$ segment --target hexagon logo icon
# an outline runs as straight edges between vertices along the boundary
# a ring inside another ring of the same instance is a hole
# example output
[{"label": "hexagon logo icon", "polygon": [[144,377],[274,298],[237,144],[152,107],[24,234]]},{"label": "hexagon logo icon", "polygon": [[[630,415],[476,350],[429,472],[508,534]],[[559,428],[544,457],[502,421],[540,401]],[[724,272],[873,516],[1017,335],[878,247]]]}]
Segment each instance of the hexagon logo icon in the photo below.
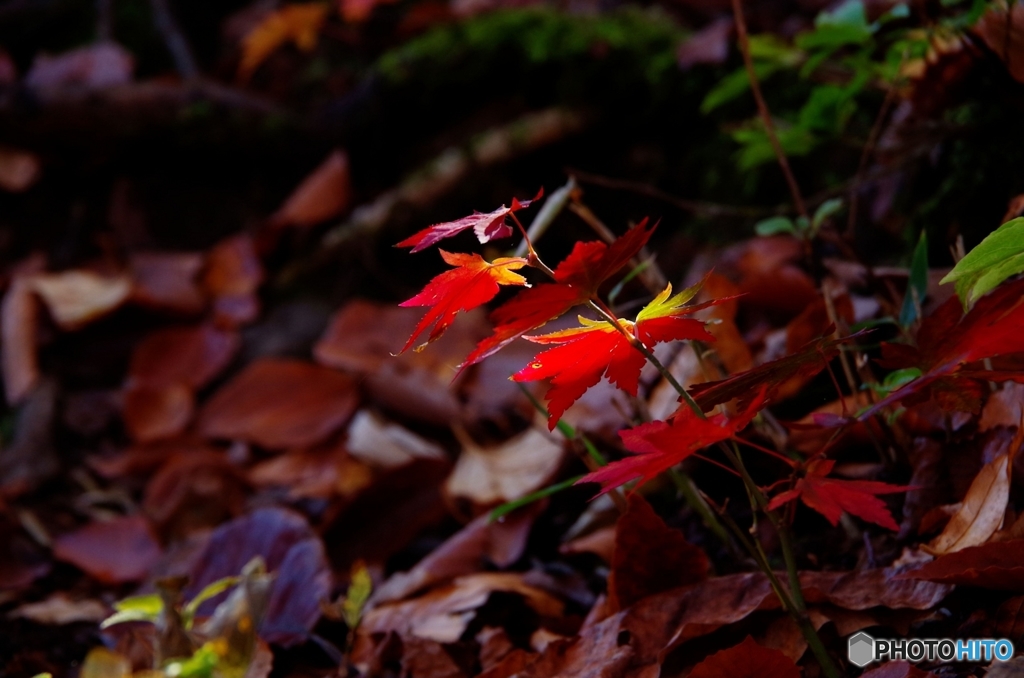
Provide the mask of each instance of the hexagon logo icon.
[{"label": "hexagon logo icon", "polygon": [[870,663],[874,660],[874,638],[863,632],[859,632],[848,639],[848,658],[851,663],[858,667],[863,667]]}]

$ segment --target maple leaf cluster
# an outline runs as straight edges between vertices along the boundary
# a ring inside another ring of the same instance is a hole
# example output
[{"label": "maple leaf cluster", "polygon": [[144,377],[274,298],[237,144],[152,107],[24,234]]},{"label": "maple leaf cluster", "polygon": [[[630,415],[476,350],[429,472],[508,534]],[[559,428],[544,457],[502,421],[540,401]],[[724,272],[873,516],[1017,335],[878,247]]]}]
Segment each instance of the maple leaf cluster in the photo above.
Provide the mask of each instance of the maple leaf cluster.
[{"label": "maple leaf cluster", "polygon": [[[686,340],[712,342],[716,339],[693,313],[734,298],[724,297],[690,305],[708,278],[675,294],[670,283],[631,319],[620,318],[599,298],[599,290],[636,258],[655,230],[645,220],[612,242],[577,242],[570,254],[553,269],[544,266],[528,241],[530,257],[502,257],[489,262],[477,254],[439,252],[451,269],[434,277],[421,292],[400,305],[429,307],[401,350],[408,350],[426,333],[426,340],[416,351],[442,336],[457,315],[492,301],[503,285],[526,288],[490,313],[494,331],[478,343],[459,368],[472,366],[520,337],[546,347],[510,378],[518,382],[547,381],[546,402],[549,429],[553,429],[568,409],[603,378],[632,397],[638,395],[641,372],[657,344]],[[652,421],[619,432],[627,456],[585,475],[579,482],[601,484],[601,495],[636,480],[633,490],[709,446],[735,440],[788,381],[809,379],[827,367],[844,343],[861,335],[832,339],[833,326],[791,355],[717,381],[692,387],[677,410],[664,421]],[[835,462],[815,457],[804,464],[786,460],[793,472],[792,487],[776,495],[768,506],[773,510],[797,498],[835,524],[843,511],[892,530],[898,527],[879,495],[904,491],[909,488],[876,482],[842,480],[828,477]],[[430,226],[397,244],[416,252],[470,229],[482,244],[513,234],[509,218],[525,233],[514,214],[541,197],[542,191],[531,201],[512,200],[511,206]],[[948,374],[950,360],[958,365],[987,351],[976,347],[960,350],[966,340],[953,332],[954,349],[923,349],[927,364],[942,362],[937,372]],[[578,326],[540,335],[527,334],[579,306],[587,305],[598,317],[578,316]],[[546,272],[551,281],[531,285],[521,271],[529,266]],[[736,414],[704,413],[732,401],[738,402]]]}]

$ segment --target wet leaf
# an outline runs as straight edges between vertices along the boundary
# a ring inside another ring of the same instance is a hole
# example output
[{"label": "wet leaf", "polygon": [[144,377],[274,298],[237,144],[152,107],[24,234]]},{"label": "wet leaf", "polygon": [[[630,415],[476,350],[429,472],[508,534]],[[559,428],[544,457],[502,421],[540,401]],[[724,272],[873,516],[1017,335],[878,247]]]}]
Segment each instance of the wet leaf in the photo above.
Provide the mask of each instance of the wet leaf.
[{"label": "wet leaf", "polygon": [[200,410],[197,426],[201,433],[210,438],[244,440],[272,449],[315,445],[343,426],[354,412],[358,402],[358,395],[352,379],[334,370],[295,360],[277,359],[262,359],[254,362],[215,393]]},{"label": "wet leaf", "polygon": [[184,431],[191,419],[193,412],[193,401],[192,392],[181,383],[163,387],[136,386],[128,388],[124,394],[123,414],[126,428],[136,442],[147,443],[170,438]]},{"label": "wet leaf", "polygon": [[151,309],[184,315],[194,315],[203,311],[207,301],[199,284],[199,275],[204,263],[204,258],[200,253],[133,253],[129,258],[129,268],[132,280],[131,302]]},{"label": "wet leaf", "polygon": [[752,637],[748,636],[745,640],[737,646],[715,653],[694,667],[689,676],[693,678],[800,678],[801,672],[794,662],[780,651],[766,648],[757,644]]},{"label": "wet leaf", "polygon": [[145,578],[160,556],[161,550],[146,520],[140,516],[130,516],[99,522],[94,522],[84,527],[56,538],[53,547],[54,557],[65,562],[71,563],[99,581],[110,584],[139,581]]},{"label": "wet leaf", "polygon": [[146,336],[133,350],[129,372],[131,382],[152,387],[165,387],[182,383],[196,390],[206,385],[228,365],[236,353],[240,343],[237,333],[220,329],[204,324],[187,327],[175,327],[158,330]]}]

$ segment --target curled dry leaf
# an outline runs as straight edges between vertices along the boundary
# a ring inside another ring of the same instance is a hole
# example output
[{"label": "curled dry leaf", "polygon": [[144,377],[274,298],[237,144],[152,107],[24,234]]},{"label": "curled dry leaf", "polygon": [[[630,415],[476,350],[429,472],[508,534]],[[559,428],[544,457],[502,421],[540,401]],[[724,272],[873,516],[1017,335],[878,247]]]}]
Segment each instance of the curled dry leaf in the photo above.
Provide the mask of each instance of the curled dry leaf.
[{"label": "curled dry leaf", "polygon": [[384,468],[392,468],[406,465],[417,458],[440,460],[446,460],[447,456],[441,446],[427,440],[397,424],[386,421],[379,416],[366,410],[361,410],[353,418],[348,430],[346,448],[353,457],[373,466]]},{"label": "curled dry leaf", "polygon": [[478,446],[466,436],[462,436],[463,446],[455,467],[445,483],[445,491],[449,496],[467,498],[480,506],[488,506],[517,499],[541,488],[550,481],[561,466],[564,455],[564,447],[562,441],[533,427],[498,446],[485,448]]},{"label": "curled dry leaf", "polygon": [[[983,467],[972,483],[958,511],[953,516],[941,534],[924,548],[935,555],[942,555],[985,543],[1002,525],[1009,498],[1011,479],[1012,459],[1021,441],[1015,439],[1013,452],[1001,455]],[[1024,434],[1023,428],[1019,435]]]},{"label": "curled dry leaf", "polygon": [[259,310],[259,301],[255,294],[263,278],[263,269],[252,238],[246,234],[240,234],[222,240],[208,252],[206,269],[202,280],[204,288],[214,300],[214,313],[218,324],[230,327],[246,324],[257,317]]},{"label": "curled dry leaf", "polygon": [[330,499],[336,497],[351,498],[369,485],[373,478],[373,471],[368,465],[349,454],[344,445],[336,442],[307,449],[297,449],[261,462],[249,471],[249,480],[258,487],[281,486],[288,489],[288,496],[294,499],[307,498]]},{"label": "curled dry leaf", "polygon": [[85,270],[73,270],[60,273],[42,273],[31,276],[29,283],[33,291],[40,296],[55,322],[64,330],[75,330],[115,310],[125,302],[131,292],[132,286],[129,276],[104,276]]},{"label": "curled dry leaf", "polygon": [[977,546],[967,547],[939,557],[917,569],[904,573],[900,578],[926,580],[949,584],[972,586],[991,589],[1024,592],[1024,539],[1004,542],[991,542]]},{"label": "curled dry leaf", "polygon": [[38,312],[38,304],[30,284],[24,277],[15,276],[3,298],[0,308],[0,323],[2,327],[0,350],[2,361],[5,392],[8,403],[13,405],[21,401],[32,389],[40,377],[36,351]]},{"label": "curled dry leaf", "polygon": [[800,670],[792,660],[780,651],[764,647],[756,643],[751,636],[747,636],[745,640],[737,646],[715,653],[696,666],[689,674],[690,678],[799,678],[801,674]]},{"label": "curled dry leaf", "polygon": [[[306,641],[308,632],[320,618],[320,602],[328,599],[332,583],[331,571],[326,560],[323,545],[300,514],[280,508],[263,508],[222,525],[214,531],[205,549],[191,569],[189,583],[184,592],[184,599],[191,599],[208,584],[229,576],[237,576],[255,556],[263,557],[268,572],[275,575],[264,621],[259,631],[260,637],[271,643],[290,646]],[[200,606],[200,614],[209,614],[226,595],[221,594]]]},{"label": "curled dry leaf", "polygon": [[262,359],[254,362],[215,393],[201,409],[197,426],[201,434],[210,438],[243,440],[271,449],[311,446],[321,442],[344,425],[352,415],[358,403],[358,391],[352,379],[334,370],[296,360],[276,359]]},{"label": "curled dry leaf", "polygon": [[338,216],[349,207],[351,200],[351,192],[349,162],[347,154],[341,150],[335,150],[308,176],[299,185],[270,219],[271,224],[278,226],[287,226],[308,227]]},{"label": "curled dry leaf", "polygon": [[402,636],[414,636],[446,643],[457,641],[472,619],[477,609],[483,606],[493,592],[518,593],[534,611],[543,616],[558,617],[563,613],[564,604],[547,592],[525,582],[522,573],[477,573],[456,579],[451,584],[437,588],[422,596],[403,602],[385,604],[371,609],[365,614],[359,630],[359,639],[354,653],[357,657],[372,644],[371,635],[395,632]]},{"label": "curled dry leaf", "polygon": [[55,558],[76,566],[103,583],[112,584],[140,581],[146,578],[150,569],[160,557],[161,550],[145,518],[138,516],[130,516],[99,522],[93,522],[78,530],[59,536],[54,540],[53,553]]}]

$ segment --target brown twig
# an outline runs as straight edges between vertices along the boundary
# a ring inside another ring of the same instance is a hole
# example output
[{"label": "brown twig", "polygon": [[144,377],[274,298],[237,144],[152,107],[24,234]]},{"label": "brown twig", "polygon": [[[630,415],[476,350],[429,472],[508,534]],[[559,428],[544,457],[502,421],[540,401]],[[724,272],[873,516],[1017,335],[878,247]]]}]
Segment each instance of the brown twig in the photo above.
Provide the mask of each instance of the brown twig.
[{"label": "brown twig", "polygon": [[742,0],[731,0],[735,19],[738,40],[753,95],[766,132],[778,162],[783,172],[797,212],[801,216],[809,219],[809,215],[799,188],[777,136],[770,112],[764,99],[755,70],[751,54],[748,34],[742,7]]}]

